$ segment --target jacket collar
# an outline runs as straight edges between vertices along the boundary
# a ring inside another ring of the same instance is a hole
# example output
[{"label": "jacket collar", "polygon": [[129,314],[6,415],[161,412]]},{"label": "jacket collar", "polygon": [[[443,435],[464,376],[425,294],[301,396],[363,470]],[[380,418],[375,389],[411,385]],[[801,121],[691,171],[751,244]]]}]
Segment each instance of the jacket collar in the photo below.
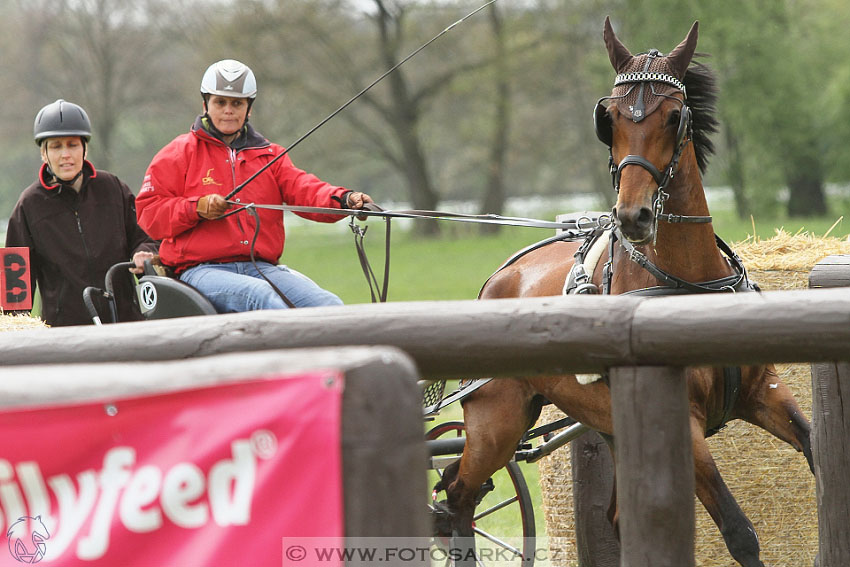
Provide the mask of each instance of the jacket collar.
[{"label": "jacket collar", "polygon": [[[48,172],[48,168],[46,163],[43,163],[39,171],[38,178],[41,186],[45,189],[51,191],[59,188],[62,184],[61,182],[57,182],[57,179]],[[96,178],[97,173],[92,163],[87,160],[84,160],[83,169],[83,184],[89,179]]]},{"label": "jacket collar", "polygon": [[243,127],[238,137],[228,145],[219,137],[219,133],[215,129],[206,115],[201,115],[196,118],[191,131],[198,137],[204,140],[229,147],[237,151],[245,149],[264,148],[272,144],[267,139],[254,129],[248,121]]}]

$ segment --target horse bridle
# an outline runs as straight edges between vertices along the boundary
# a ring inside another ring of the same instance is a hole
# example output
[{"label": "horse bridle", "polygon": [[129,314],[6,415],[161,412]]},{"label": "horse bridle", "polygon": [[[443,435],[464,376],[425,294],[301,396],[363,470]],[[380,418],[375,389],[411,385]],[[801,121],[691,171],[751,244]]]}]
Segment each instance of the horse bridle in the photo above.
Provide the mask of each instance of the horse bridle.
[{"label": "horse bridle", "polygon": [[[622,171],[626,166],[635,165],[643,168],[650,173],[657,185],[653,198],[654,222],[683,223],[712,223],[712,216],[679,215],[664,213],[664,204],[669,197],[666,189],[678,169],[679,161],[692,136],[692,115],[687,103],[686,86],[678,78],[666,73],[649,72],[649,67],[653,59],[661,55],[657,50],[650,50],[642,72],[617,74],[614,87],[630,83],[630,89],[623,95],[602,97],[596,103],[593,114],[594,128],[598,139],[607,145],[609,150],[609,167],[615,191],[619,192]],[[644,91],[647,83],[652,94],[674,100],[682,104],[673,154],[663,172],[643,156],[629,154],[616,165],[613,156],[613,125],[604,102],[616,99],[625,99],[638,86],[637,100],[632,110],[633,120],[640,123],[645,117]],[[609,294],[612,279],[611,266],[614,244],[618,239],[631,260],[652,274],[664,286],[626,292],[641,295],[654,295],[674,292],[697,293],[725,291],[745,291],[758,289],[747,277],[746,270],[739,258],[719,236],[715,235],[717,246],[727,257],[734,274],[711,282],[692,283],[661,270],[624,237],[616,225],[610,229],[609,258],[603,270],[603,294]],[[575,285],[565,287],[565,293],[593,293],[595,286],[576,281],[575,266],[583,263],[583,258],[578,258],[588,246],[579,248],[574,266],[566,283],[573,281]],[[656,92],[653,83],[661,83],[673,86],[682,93],[682,99],[663,93]]]},{"label": "horse bridle", "polygon": [[[712,216],[701,216],[679,215],[664,213],[664,203],[670,198],[666,190],[675,175],[683,152],[692,137],[692,115],[687,103],[686,86],[678,79],[670,74],[647,71],[652,61],[661,54],[656,50],[652,50],[648,54],[643,71],[618,74],[615,79],[615,86],[631,84],[629,90],[623,95],[602,97],[596,103],[593,114],[594,128],[598,139],[609,147],[609,169],[615,191],[619,193],[621,173],[626,166],[633,165],[641,167],[650,173],[657,185],[653,198],[653,209],[655,222],[662,221],[673,223],[708,223],[712,221]],[[613,156],[613,127],[604,102],[616,99],[624,99],[631,94],[635,87],[639,88],[637,101],[632,110],[633,120],[640,123],[645,117],[644,91],[647,83],[652,94],[676,101],[681,104],[679,123],[677,129],[674,151],[669,164],[661,171],[651,162],[643,156],[630,154],[625,157],[616,165]],[[682,99],[663,93],[656,92],[653,83],[661,83],[673,86],[683,94]]]}]

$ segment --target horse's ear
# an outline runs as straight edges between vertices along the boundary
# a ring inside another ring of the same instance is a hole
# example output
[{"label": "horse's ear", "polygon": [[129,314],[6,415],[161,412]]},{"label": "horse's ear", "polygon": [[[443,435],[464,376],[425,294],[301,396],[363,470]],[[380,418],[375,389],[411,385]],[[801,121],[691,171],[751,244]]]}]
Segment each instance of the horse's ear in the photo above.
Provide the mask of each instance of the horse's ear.
[{"label": "horse's ear", "polygon": [[685,38],[666,58],[673,70],[675,75],[680,79],[683,78],[691,61],[697,45],[699,21],[695,21],[690,30]]},{"label": "horse's ear", "polygon": [[633,56],[630,52],[615,35],[610,22],[610,18],[606,16],[604,24],[603,37],[609,56],[610,61],[615,70],[619,73],[624,69],[633,58]]}]

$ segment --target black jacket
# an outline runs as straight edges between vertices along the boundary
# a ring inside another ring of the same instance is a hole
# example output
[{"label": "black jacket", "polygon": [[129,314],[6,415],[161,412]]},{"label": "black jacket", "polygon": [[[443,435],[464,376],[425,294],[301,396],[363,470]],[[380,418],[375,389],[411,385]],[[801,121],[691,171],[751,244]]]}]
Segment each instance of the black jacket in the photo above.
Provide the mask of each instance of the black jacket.
[{"label": "black jacket", "polygon": [[[156,252],[157,244],[136,224],[135,197],[126,185],[109,172],[95,170],[91,163],[86,161],[83,170],[83,181],[79,194],[68,186],[53,184],[45,165],[40,169],[37,181],[22,192],[9,221],[6,238],[6,247],[24,246],[30,248],[30,270],[33,286],[37,282],[42,301],[42,318],[51,326],[79,325],[93,323],[83,302],[82,290],[88,286],[103,288],[105,275],[109,267],[116,263],[130,261],[137,251]],[[129,275],[116,281],[116,296],[120,321],[139,320],[141,316],[133,298],[132,280]],[[104,303],[98,299],[96,304],[103,320],[110,321],[110,316]]]}]

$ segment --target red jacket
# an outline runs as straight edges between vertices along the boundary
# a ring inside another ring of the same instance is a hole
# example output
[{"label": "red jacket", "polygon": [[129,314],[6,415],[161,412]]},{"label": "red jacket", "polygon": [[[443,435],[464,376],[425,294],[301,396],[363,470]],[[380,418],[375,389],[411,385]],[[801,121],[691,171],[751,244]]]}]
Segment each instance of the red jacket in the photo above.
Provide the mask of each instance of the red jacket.
[{"label": "red jacket", "polygon": [[[269,142],[248,124],[239,139],[230,147],[211,135],[203,126],[203,118],[199,117],[190,132],[179,136],[157,153],[148,168],[136,204],[139,224],[152,238],[161,240],[160,255],[163,262],[180,272],[199,263],[243,261],[250,260],[250,248],[255,228],[255,219],[245,211],[217,220],[204,220],[195,212],[199,197],[212,193],[226,195],[285,149]],[[341,198],[348,189],[331,185],[295,167],[286,154],[241,190],[233,199],[246,203],[329,207],[340,208],[340,203],[331,197]],[[283,250],[285,236],[282,211],[258,209],[262,228],[256,243],[255,258],[277,264]],[[335,222],[342,219],[344,215],[297,213],[302,217],[321,222]]]}]

